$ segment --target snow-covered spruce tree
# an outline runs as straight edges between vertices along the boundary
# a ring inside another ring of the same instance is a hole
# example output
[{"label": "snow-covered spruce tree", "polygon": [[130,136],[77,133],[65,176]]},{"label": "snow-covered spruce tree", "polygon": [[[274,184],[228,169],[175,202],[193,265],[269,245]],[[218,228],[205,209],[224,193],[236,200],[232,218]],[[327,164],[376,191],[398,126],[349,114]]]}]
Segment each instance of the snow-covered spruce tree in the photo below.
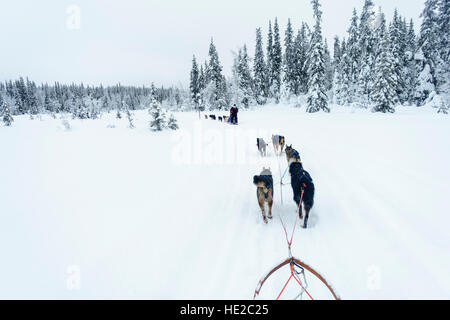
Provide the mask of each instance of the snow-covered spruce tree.
[{"label": "snow-covered spruce tree", "polygon": [[261,27],[256,30],[256,42],[254,62],[253,68],[254,88],[254,93],[256,102],[261,105],[266,103],[267,91],[267,86],[266,88],[267,80],[266,67],[264,59],[264,55],[262,43]]},{"label": "snow-covered spruce tree", "polygon": [[346,51],[348,66],[350,68],[348,71],[348,79],[347,102],[350,104],[354,102],[356,95],[357,88],[360,70],[361,49],[359,45],[359,39],[358,18],[356,9],[354,9],[353,14],[351,20],[350,28],[348,30],[349,37],[346,44]]},{"label": "snow-covered spruce tree", "polygon": [[403,103],[407,100],[406,93],[406,87],[404,78],[405,66],[406,42],[406,31],[404,28],[403,23],[401,18],[398,14],[397,10],[395,10],[393,20],[389,27],[390,44],[391,48],[391,52],[394,58],[394,68],[396,79],[396,100],[401,103]]},{"label": "snow-covered spruce tree", "polygon": [[435,68],[438,63],[440,43],[439,35],[438,8],[439,0],[426,0],[424,9],[421,15],[422,21],[420,32],[418,39],[418,48],[415,59],[418,63],[419,74],[416,98],[418,105],[423,105],[430,96],[434,95],[436,89],[435,72]]},{"label": "snow-covered spruce tree", "polygon": [[74,119],[78,118],[79,119],[85,119],[89,118],[89,110],[83,98],[79,98],[74,95],[72,98],[72,106],[71,104],[72,112],[72,118]]},{"label": "snow-covered spruce tree", "polygon": [[296,94],[298,90],[297,86],[296,75],[296,59],[294,41],[294,36],[292,26],[290,19],[288,19],[288,23],[285,32],[285,37],[284,42],[285,48],[284,61],[283,65],[284,69],[284,82],[288,90],[289,94]]},{"label": "snow-covered spruce tree", "polygon": [[396,83],[394,67],[394,58],[390,50],[389,35],[386,31],[381,43],[381,51],[376,60],[375,67],[375,81],[372,90],[372,98],[375,105],[373,109],[374,112],[393,113],[395,112],[394,105],[395,107],[396,93],[395,89],[396,87]]},{"label": "snow-covered spruce tree", "polygon": [[296,76],[298,84],[298,94],[306,95],[308,91],[308,81],[309,83],[308,72],[309,66],[308,62],[309,45],[310,41],[309,34],[309,29],[306,23],[302,23],[302,27],[298,32],[295,43],[296,67],[297,74]]},{"label": "snow-covered spruce tree", "polygon": [[315,22],[314,32],[313,33],[311,43],[310,66],[308,74],[310,78],[307,102],[307,113],[313,113],[321,111],[330,112],[328,105],[326,91],[326,81],[324,57],[325,53],[324,52],[321,25],[321,20],[322,12],[320,9],[320,5],[319,0],[312,0]]},{"label": "snow-covered spruce tree", "polygon": [[29,106],[29,110],[30,118],[33,119],[38,113],[39,115],[39,109],[38,102],[36,94],[37,90],[35,83],[28,80],[28,77],[27,80],[27,105]]},{"label": "snow-covered spruce tree", "polygon": [[416,50],[416,36],[415,34],[413,21],[411,18],[406,37],[405,63],[405,87],[407,99],[408,104],[412,105],[415,101],[414,100],[415,93],[417,85],[417,68],[416,63],[414,57]]},{"label": "snow-covered spruce tree", "polygon": [[190,97],[195,109],[198,109],[200,94],[199,72],[195,56],[193,56],[191,73],[190,74]]},{"label": "snow-covered spruce tree", "polygon": [[377,46],[375,44],[376,42],[374,29],[376,28],[375,6],[372,0],[365,0],[365,1],[361,15],[358,30],[358,47],[360,51],[360,55],[356,61],[359,66],[359,72],[356,76],[356,80],[357,86],[356,91],[357,95],[355,100],[357,101],[359,105],[365,107],[370,103],[370,93],[373,82],[373,77],[372,77],[376,55],[375,50]]},{"label": "snow-covered spruce tree", "polygon": [[239,100],[238,100],[243,106],[248,107],[249,105],[254,103],[253,92],[253,80],[251,74],[249,63],[249,58],[246,45],[245,44],[241,50],[240,48],[237,58],[234,72],[236,79],[236,83],[241,96]]},{"label": "snow-covered spruce tree", "polygon": [[212,108],[221,110],[226,108],[226,100],[225,96],[226,92],[226,82],[224,77],[222,74],[222,67],[219,61],[219,57],[212,38],[211,40],[209,51],[208,76],[209,80],[213,85],[213,90],[210,103]]},{"label": "snow-covered spruce tree", "polygon": [[5,126],[11,126],[11,125],[14,120],[11,114],[8,104],[0,97],[1,105],[0,116]]},{"label": "snow-covered spruce tree", "polygon": [[435,90],[434,79],[432,73],[431,68],[426,58],[423,53],[421,48],[419,48],[414,57],[418,70],[422,70],[418,74],[417,78],[417,82],[415,90],[414,99],[417,105],[417,106],[421,106],[425,104],[429,97],[435,95]]},{"label": "snow-covered spruce tree", "polygon": [[[333,89],[335,81],[335,74],[337,69],[338,69],[341,59],[342,55],[341,50],[341,45],[340,40],[338,36],[334,36],[333,53],[333,57],[331,63],[332,72],[331,76],[332,82],[332,89]],[[334,95],[334,89],[333,91],[333,97]]]},{"label": "snow-covered spruce tree", "polygon": [[174,114],[171,113],[168,120],[167,127],[172,130],[178,130],[179,128],[178,123],[174,115]]},{"label": "snow-covered spruce tree", "polygon": [[332,89],[333,77],[333,67],[330,52],[328,46],[327,40],[325,38],[324,45],[324,54],[325,74],[325,87],[327,91],[328,91]]},{"label": "snow-covered spruce tree", "polygon": [[[269,89],[272,87],[273,81],[273,79],[271,75],[273,74],[273,34],[271,21],[269,19],[269,29],[267,39],[267,53],[266,74],[266,82],[267,80],[266,87]],[[268,98],[272,98],[271,92],[268,89],[267,95],[268,93]]]},{"label": "snow-covered spruce tree", "polygon": [[20,79],[15,82],[15,88],[16,88],[14,96],[15,104],[15,110],[16,108],[18,114],[25,114],[29,109],[28,104],[27,89],[23,78],[21,76]]},{"label": "snow-covered spruce tree", "polygon": [[347,62],[348,58],[346,50],[346,42],[344,38],[341,45],[343,46],[339,45],[339,49],[335,48],[335,55],[339,51],[339,56],[334,59],[335,68],[334,72],[333,85],[333,102],[338,105],[344,105],[347,101],[348,89],[348,76],[350,68],[349,64]]},{"label": "snow-covered spruce tree", "polygon": [[437,22],[440,42],[438,50],[439,54],[439,58],[435,68],[435,73],[436,85],[438,94],[443,95],[444,97],[443,101],[449,101],[450,97],[450,0],[439,0],[437,7],[438,7],[438,11]]},{"label": "snow-covered spruce tree", "polygon": [[272,62],[271,68],[270,81],[272,84],[270,88],[268,88],[270,93],[271,97],[275,98],[276,102],[279,102],[281,86],[282,82],[281,78],[283,59],[282,54],[282,50],[280,36],[280,32],[278,23],[277,18],[275,18],[274,27],[274,33],[273,54],[271,64]]},{"label": "snow-covered spruce tree", "polygon": [[149,110],[150,115],[152,116],[152,120],[150,122],[150,129],[154,131],[161,131],[167,127],[167,122],[166,115],[164,111],[161,107],[157,100],[153,97],[151,106]]}]

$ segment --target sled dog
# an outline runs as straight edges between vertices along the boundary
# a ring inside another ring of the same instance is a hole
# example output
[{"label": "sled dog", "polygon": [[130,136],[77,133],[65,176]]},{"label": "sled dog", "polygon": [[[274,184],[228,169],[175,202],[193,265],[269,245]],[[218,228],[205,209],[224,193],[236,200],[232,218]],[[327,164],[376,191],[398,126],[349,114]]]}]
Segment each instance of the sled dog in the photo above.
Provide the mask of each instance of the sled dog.
[{"label": "sled dog", "polygon": [[257,146],[260,153],[262,157],[265,157],[267,154],[266,150],[268,145],[262,138],[257,138]]},{"label": "sled dog", "polygon": [[288,163],[295,162],[301,163],[301,159],[298,151],[292,148],[292,145],[288,146],[286,146],[286,151],[285,149],[286,154],[286,158]]},{"label": "sled dog", "polygon": [[280,147],[280,155],[282,154],[285,144],[285,138],[284,136],[276,135],[272,135],[272,141],[274,148],[275,154],[278,154],[278,150]]},{"label": "sled dog", "polygon": [[[299,162],[295,162],[290,165],[289,171],[291,176],[291,184],[294,196],[294,201],[298,208],[300,219],[303,219],[302,204],[305,209],[305,216],[303,226],[306,230],[309,217],[310,210],[312,209],[314,202],[314,197],[315,189],[312,178],[308,172],[304,170],[302,164]],[[300,203],[301,198],[303,203]],[[301,196],[303,191],[303,197]]]},{"label": "sled dog", "polygon": [[[272,219],[273,194],[274,190],[273,189],[273,178],[270,169],[263,168],[263,170],[260,175],[253,177],[253,182],[257,187],[257,198],[259,206],[260,206],[263,218],[265,224],[269,223],[268,222],[267,218]],[[267,202],[269,211],[268,213],[268,217],[266,217],[265,208],[265,202]]]}]

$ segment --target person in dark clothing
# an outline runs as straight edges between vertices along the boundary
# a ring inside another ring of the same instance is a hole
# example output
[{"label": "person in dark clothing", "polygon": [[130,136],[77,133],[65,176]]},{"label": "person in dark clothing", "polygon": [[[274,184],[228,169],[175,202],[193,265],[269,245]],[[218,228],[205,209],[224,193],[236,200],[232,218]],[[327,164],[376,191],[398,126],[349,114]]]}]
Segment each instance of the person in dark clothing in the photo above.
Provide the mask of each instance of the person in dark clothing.
[{"label": "person in dark clothing", "polygon": [[234,104],[234,105],[230,110],[230,120],[231,124],[238,124],[238,114],[239,110],[236,106],[236,104]]}]

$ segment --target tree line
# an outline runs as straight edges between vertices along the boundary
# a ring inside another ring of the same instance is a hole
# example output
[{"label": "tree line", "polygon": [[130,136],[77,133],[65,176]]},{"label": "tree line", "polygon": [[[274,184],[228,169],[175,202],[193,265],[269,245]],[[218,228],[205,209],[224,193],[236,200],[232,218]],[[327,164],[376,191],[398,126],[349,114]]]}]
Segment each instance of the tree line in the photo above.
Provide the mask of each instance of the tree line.
[{"label": "tree line", "polygon": [[426,0],[420,30],[417,35],[412,20],[408,21],[395,10],[392,21],[388,23],[381,8],[377,8],[372,0],[365,0],[360,14],[354,9],[346,37],[334,37],[332,56],[327,41],[322,35],[322,12],[319,0],[311,0],[315,24],[311,27],[303,22],[296,32],[289,18],[285,31],[282,45],[280,28],[277,20],[269,21],[265,47],[261,28],[256,28],[256,42],[254,58],[250,58],[246,44],[235,54],[231,78],[227,79],[222,75],[222,68],[213,39],[210,44],[208,58],[203,64],[199,64],[194,54],[190,76],[190,98],[194,107],[203,110],[221,109],[233,103],[245,106],[296,100],[301,104],[305,104],[307,112],[330,111],[328,104],[349,105],[372,109],[377,112],[394,112],[397,105],[414,105],[421,106],[430,103],[444,111],[448,109],[450,89],[449,36],[449,0]]}]

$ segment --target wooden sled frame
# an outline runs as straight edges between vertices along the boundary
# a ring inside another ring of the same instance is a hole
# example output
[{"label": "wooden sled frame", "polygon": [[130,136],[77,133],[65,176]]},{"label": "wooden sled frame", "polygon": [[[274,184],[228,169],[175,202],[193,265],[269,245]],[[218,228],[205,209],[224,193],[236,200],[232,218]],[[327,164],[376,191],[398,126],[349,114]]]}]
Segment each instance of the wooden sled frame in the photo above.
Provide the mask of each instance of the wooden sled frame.
[{"label": "wooden sled frame", "polygon": [[326,286],[333,296],[335,300],[341,300],[339,296],[335,292],[334,290],[324,277],[311,267],[305,263],[300,260],[293,257],[290,257],[284,261],[274,268],[261,279],[258,284],[254,294],[253,301],[258,296],[262,287],[268,278],[277,271],[283,267],[294,263],[302,267],[310,272],[322,282]]}]

